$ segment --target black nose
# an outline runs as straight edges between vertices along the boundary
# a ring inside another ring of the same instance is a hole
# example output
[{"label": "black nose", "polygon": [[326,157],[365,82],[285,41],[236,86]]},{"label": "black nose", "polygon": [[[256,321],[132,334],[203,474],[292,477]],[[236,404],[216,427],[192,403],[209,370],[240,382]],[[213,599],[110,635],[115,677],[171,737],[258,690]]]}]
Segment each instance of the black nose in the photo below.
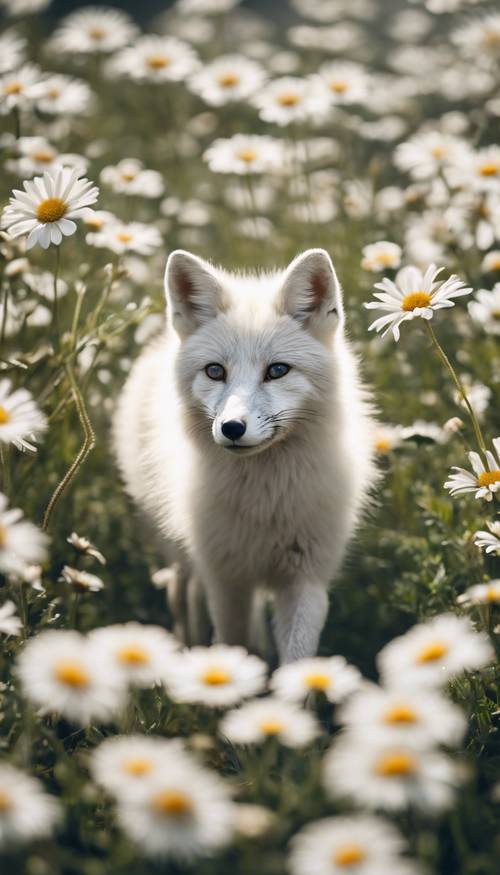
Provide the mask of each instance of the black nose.
[{"label": "black nose", "polygon": [[227,438],[233,441],[237,440],[242,437],[246,430],[246,423],[241,420],[227,420],[221,426],[222,434]]}]

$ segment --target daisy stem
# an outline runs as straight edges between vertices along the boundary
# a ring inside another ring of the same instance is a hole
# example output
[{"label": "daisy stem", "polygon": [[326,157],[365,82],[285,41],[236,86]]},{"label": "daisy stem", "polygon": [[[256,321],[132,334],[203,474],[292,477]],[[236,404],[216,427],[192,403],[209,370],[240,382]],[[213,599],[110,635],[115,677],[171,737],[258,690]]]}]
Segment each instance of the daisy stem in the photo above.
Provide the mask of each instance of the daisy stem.
[{"label": "daisy stem", "polygon": [[66,366],[66,371],[71,387],[78,415],[84,434],[84,441],[75,459],[52,495],[46,509],[43,520],[42,527],[45,532],[48,528],[51,517],[58,502],[64,492],[85,462],[88,456],[95,445],[95,434],[86,409],[83,397],[75,379],[72,366],[68,363]]},{"label": "daisy stem", "polygon": [[478,445],[479,453],[484,463],[486,464],[486,447],[479,423],[470,403],[464,386],[444,350],[437,339],[429,320],[424,320],[425,327],[431,341],[435,347],[438,354],[448,371],[455,385],[467,408]]},{"label": "daisy stem", "polygon": [[14,133],[17,141],[21,136],[21,117],[19,107],[15,106],[13,110],[14,124]]},{"label": "daisy stem", "polygon": [[60,339],[59,310],[58,309],[58,279],[60,264],[60,250],[59,246],[56,246],[56,260],[54,272],[53,293],[53,320],[52,324],[55,341],[55,347],[58,348]]}]

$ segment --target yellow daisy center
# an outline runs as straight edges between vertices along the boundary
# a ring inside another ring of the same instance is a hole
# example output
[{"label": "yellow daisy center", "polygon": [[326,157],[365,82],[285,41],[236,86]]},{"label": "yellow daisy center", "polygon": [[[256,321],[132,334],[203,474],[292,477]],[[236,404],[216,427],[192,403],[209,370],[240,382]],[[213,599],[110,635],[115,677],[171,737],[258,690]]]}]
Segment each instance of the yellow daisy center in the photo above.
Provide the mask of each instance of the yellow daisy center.
[{"label": "yellow daisy center", "polygon": [[390,266],[394,263],[395,257],[394,255],[388,252],[381,252],[377,255],[377,259],[383,266]]},{"label": "yellow daisy center", "polygon": [[127,232],[118,232],[117,237],[118,241],[125,243],[129,243],[133,240],[133,236],[131,233]]},{"label": "yellow daisy center", "polygon": [[190,814],[192,810],[192,803],[188,796],[180,791],[173,790],[171,791],[162,791],[155,796],[152,803],[155,811],[159,814],[171,817],[176,817],[180,818]]},{"label": "yellow daisy center", "polygon": [[356,843],[349,843],[338,847],[333,854],[333,862],[336,866],[343,867],[348,867],[356,865],[364,861],[366,857],[366,853],[362,847]]},{"label": "yellow daisy center", "polygon": [[12,95],[22,93],[23,87],[21,83],[17,81],[12,81],[5,84],[4,89],[4,93],[7,95]]},{"label": "yellow daisy center", "polygon": [[85,224],[91,229],[100,230],[104,223],[103,219],[93,216],[85,220]]},{"label": "yellow daisy center", "polygon": [[260,723],[260,728],[262,732],[266,735],[271,736],[276,736],[283,730],[284,726],[283,722],[277,719],[268,719],[270,720],[265,720]]},{"label": "yellow daisy center", "polygon": [[[500,256],[497,256],[497,257],[490,259],[488,265],[488,269],[491,270],[500,270]],[[500,316],[500,311],[497,311],[497,313],[493,313],[494,316]]]},{"label": "yellow daisy center", "polygon": [[386,712],[383,719],[385,723],[394,724],[411,724],[417,722],[418,716],[414,709],[409,706],[402,704],[396,704]]},{"label": "yellow daisy center", "polygon": [[385,437],[381,437],[376,439],[374,445],[377,452],[385,454],[390,452],[392,445],[390,439]]},{"label": "yellow daisy center", "polygon": [[38,206],[36,215],[38,220],[43,223],[50,223],[55,222],[64,217],[67,209],[67,205],[65,201],[57,197],[53,197],[42,200]]},{"label": "yellow daisy center", "polygon": [[431,150],[431,154],[434,158],[438,159],[443,158],[447,154],[448,150],[445,146],[441,145],[435,145]]},{"label": "yellow daisy center", "polygon": [[53,88],[48,91],[46,96],[51,99],[55,100],[59,98],[61,94],[61,90],[57,88]]},{"label": "yellow daisy center", "polygon": [[203,683],[209,686],[222,686],[232,682],[232,675],[225,669],[218,667],[211,667],[204,672],[202,678]]},{"label": "yellow daisy center", "polygon": [[106,35],[105,29],[95,26],[89,30],[88,34],[91,39],[97,41],[101,41]]},{"label": "yellow daisy center", "polygon": [[130,182],[136,179],[137,175],[137,173],[132,171],[126,171],[121,173],[121,177],[123,181],[128,182]]},{"label": "yellow daisy center", "polygon": [[239,83],[240,79],[239,75],[233,72],[228,72],[221,75],[218,80],[219,85],[224,88],[231,88],[235,86]]},{"label": "yellow daisy center", "polygon": [[57,680],[66,685],[71,687],[80,688],[86,687],[90,683],[90,678],[88,673],[78,662],[70,660],[60,661],[55,667],[54,674]]},{"label": "yellow daisy center", "polygon": [[0,789],[0,814],[8,812],[12,808],[12,803],[10,798],[8,794],[4,790]]},{"label": "yellow daisy center", "polygon": [[149,655],[145,648],[137,644],[132,643],[119,649],[118,654],[118,658],[121,662],[132,665],[142,665],[147,664],[151,661]]},{"label": "yellow daisy center", "polygon": [[340,94],[345,92],[348,88],[347,82],[340,80],[331,81],[329,86],[331,91],[335,92]]},{"label": "yellow daisy center", "polygon": [[152,765],[151,761],[143,757],[137,757],[126,760],[123,764],[123,770],[131,775],[139,777],[148,774],[152,771]]},{"label": "yellow daisy center", "polygon": [[500,588],[489,587],[486,591],[486,600],[489,602],[500,602]]},{"label": "yellow daisy center", "polygon": [[326,691],[330,687],[331,679],[328,674],[321,672],[311,672],[305,676],[305,682],[307,687],[312,690],[321,691]]},{"label": "yellow daisy center", "polygon": [[375,771],[380,777],[398,777],[410,775],[414,773],[416,769],[416,762],[414,758],[405,752],[393,752],[382,757],[376,762]]},{"label": "yellow daisy center", "polygon": [[500,163],[493,161],[482,164],[479,168],[479,175],[486,177],[494,176],[498,174],[500,167]]},{"label": "yellow daisy center", "polygon": [[486,471],[480,474],[477,481],[478,485],[481,487],[489,486],[496,483],[500,483],[500,468],[492,471]]},{"label": "yellow daisy center", "polygon": [[403,299],[402,304],[402,310],[409,312],[414,310],[417,308],[423,308],[428,306],[431,302],[431,296],[429,293],[422,291],[418,291],[407,294]]},{"label": "yellow daisy center", "polygon": [[299,94],[291,92],[286,92],[279,95],[278,98],[278,103],[285,107],[289,107],[297,105],[301,100],[301,98]]},{"label": "yellow daisy center", "polygon": [[483,43],[487,46],[494,46],[500,43],[500,31],[494,30],[485,30],[483,37]]},{"label": "yellow daisy center", "polygon": [[54,153],[47,150],[45,152],[44,150],[34,153],[33,158],[36,161],[40,163],[50,163],[54,157]]},{"label": "yellow daisy center", "polygon": [[156,54],[148,57],[146,62],[148,67],[153,70],[160,70],[166,68],[171,64],[171,60],[168,56],[160,54]]},{"label": "yellow daisy center", "polygon": [[449,649],[449,645],[445,642],[436,640],[428,642],[416,655],[416,662],[424,664],[426,663],[439,661],[442,657],[446,655]]},{"label": "yellow daisy center", "polygon": [[0,526],[0,548],[4,547],[6,542],[7,536],[7,531],[5,527],[1,525]]},{"label": "yellow daisy center", "polygon": [[2,425],[6,424],[11,420],[11,416],[8,411],[4,407],[0,405],[0,425]]},{"label": "yellow daisy center", "polygon": [[254,161],[257,157],[257,152],[250,148],[241,150],[238,154],[238,158],[246,163],[250,163]]}]

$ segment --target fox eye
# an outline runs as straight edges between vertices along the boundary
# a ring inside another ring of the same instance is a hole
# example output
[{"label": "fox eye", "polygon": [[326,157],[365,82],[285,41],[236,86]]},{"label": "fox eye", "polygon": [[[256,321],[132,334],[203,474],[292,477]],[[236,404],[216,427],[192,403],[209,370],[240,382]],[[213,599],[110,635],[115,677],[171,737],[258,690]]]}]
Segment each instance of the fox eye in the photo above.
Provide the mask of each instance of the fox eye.
[{"label": "fox eye", "polygon": [[225,368],[221,365],[217,363],[209,363],[205,368],[205,372],[207,376],[211,379],[215,381],[222,381],[226,379],[226,372]]},{"label": "fox eye", "polygon": [[280,362],[272,363],[268,368],[265,376],[265,380],[272,380],[279,379],[286,375],[290,370],[290,365]]}]

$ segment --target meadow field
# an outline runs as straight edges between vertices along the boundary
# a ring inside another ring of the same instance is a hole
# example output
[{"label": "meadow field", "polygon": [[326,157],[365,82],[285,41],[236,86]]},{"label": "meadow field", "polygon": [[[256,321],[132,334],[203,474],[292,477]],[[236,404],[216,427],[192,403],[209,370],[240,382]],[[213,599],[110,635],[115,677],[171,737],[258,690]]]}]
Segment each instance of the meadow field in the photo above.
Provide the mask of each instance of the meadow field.
[{"label": "meadow field", "polygon": [[[84,7],[56,20],[46,0],[0,0],[0,193],[2,204],[0,250],[0,872],[12,875],[386,875],[497,875],[500,846],[499,638],[500,634],[500,379],[500,13],[496,4],[461,0],[284,0],[265,15],[236,0],[179,0],[149,23],[134,21],[120,5]],[[377,411],[376,450],[381,477],[365,487],[372,501],[332,591],[318,658],[278,668],[238,648],[185,649],[175,640],[168,595],[176,569],[166,568],[123,488],[111,448],[110,427],[117,396],[138,353],[164,326],[164,271],[167,254],[180,247],[232,270],[282,267],[308,246],[327,249],[343,286],[347,328]]]}]

